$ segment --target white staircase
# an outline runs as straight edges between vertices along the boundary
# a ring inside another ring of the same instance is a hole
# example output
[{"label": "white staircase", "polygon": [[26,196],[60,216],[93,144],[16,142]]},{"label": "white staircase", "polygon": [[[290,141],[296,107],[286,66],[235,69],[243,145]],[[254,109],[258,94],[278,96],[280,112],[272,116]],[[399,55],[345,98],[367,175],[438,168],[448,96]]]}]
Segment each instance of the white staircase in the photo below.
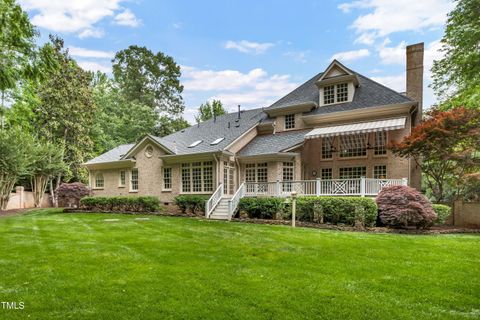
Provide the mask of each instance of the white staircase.
[{"label": "white staircase", "polygon": [[214,208],[209,217],[210,219],[221,220],[229,220],[229,200],[232,198],[222,197],[217,206]]}]

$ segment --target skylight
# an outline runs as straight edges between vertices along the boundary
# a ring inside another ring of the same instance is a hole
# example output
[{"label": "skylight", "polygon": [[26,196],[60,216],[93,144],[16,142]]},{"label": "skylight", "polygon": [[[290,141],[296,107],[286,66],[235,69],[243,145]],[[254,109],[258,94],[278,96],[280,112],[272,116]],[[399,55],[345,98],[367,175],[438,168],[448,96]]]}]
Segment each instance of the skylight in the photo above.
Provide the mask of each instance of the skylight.
[{"label": "skylight", "polygon": [[204,141],[202,140],[198,140],[194,142],[187,147],[191,148],[195,147]]},{"label": "skylight", "polygon": [[219,143],[225,139],[224,137],[220,137],[222,138],[217,138],[217,139],[210,143],[210,145],[215,145]]}]

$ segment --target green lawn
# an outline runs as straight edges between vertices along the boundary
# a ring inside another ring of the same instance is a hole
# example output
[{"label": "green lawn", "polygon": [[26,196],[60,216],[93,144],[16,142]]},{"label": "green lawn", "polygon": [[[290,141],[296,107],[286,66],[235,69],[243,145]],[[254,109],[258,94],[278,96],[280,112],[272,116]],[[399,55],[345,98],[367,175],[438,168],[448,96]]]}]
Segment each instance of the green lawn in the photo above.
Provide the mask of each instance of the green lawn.
[{"label": "green lawn", "polygon": [[[451,235],[425,236],[340,232],[278,226],[245,224],[170,217],[152,217],[147,221],[134,220],[141,216],[96,214],[63,214],[56,210],[42,210],[18,216],[0,217],[0,301],[22,301],[26,305],[23,310],[0,310],[0,319],[173,319],[295,319],[306,318],[341,319],[471,319],[480,317],[480,237],[472,235]],[[104,219],[120,219],[109,223]]]}]

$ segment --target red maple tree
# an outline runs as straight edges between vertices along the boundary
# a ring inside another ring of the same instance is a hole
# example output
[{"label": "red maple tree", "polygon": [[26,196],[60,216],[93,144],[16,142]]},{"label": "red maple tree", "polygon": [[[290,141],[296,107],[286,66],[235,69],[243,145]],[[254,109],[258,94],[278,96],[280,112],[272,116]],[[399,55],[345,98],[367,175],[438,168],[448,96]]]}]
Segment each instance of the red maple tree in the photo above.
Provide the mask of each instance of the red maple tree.
[{"label": "red maple tree", "polygon": [[426,177],[425,181],[431,190],[435,200],[439,202],[445,200],[445,189],[448,184],[456,190],[456,196],[461,195],[463,190],[472,178],[478,177],[480,169],[480,110],[459,107],[448,111],[441,111],[437,109],[433,109],[427,113],[424,122],[413,128],[410,135],[405,137],[399,142],[390,142],[390,147],[395,154],[404,157],[413,157],[422,170]]}]

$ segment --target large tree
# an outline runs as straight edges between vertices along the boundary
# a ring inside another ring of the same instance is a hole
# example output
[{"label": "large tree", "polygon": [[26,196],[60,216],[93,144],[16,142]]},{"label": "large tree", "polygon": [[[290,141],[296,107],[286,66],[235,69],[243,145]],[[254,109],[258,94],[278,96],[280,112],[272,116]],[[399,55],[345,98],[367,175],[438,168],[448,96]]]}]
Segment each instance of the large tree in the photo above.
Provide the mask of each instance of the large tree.
[{"label": "large tree", "polygon": [[425,181],[435,200],[439,202],[447,200],[447,189],[453,190],[452,197],[465,195],[468,188],[472,185],[472,181],[480,170],[480,110],[460,107],[449,111],[431,110],[424,121],[419,125],[413,128],[411,134],[407,136],[400,142],[392,144],[392,151],[399,156],[412,157],[421,168],[426,177]]},{"label": "large tree", "polygon": [[62,179],[66,181],[73,180],[77,181],[86,180],[86,170],[80,166],[84,161],[92,156],[93,144],[91,137],[91,133],[95,111],[95,104],[93,103],[91,83],[91,73],[87,72],[80,68],[74,60],[68,55],[68,51],[63,48],[63,40],[56,37],[51,37],[51,43],[46,44],[54,49],[57,67],[37,89],[39,104],[34,107],[36,132],[50,142],[60,145],[63,151],[63,159],[69,169],[66,176],[57,175],[56,182],[57,186],[61,183]]},{"label": "large tree", "polygon": [[4,210],[6,208],[10,194],[15,184],[21,177],[30,175],[32,171],[32,137],[18,128],[7,128],[0,131],[0,210]]},{"label": "large tree", "polygon": [[95,145],[95,153],[102,153],[115,147],[120,144],[131,143],[136,141],[145,135],[154,132],[158,119],[157,113],[148,106],[141,104],[135,100],[130,100],[115,83],[104,74],[98,72],[94,78],[93,97],[96,107],[96,113],[94,121],[93,134],[93,138]]},{"label": "large tree", "polygon": [[0,0],[0,98],[0,129],[4,127],[4,122],[5,106],[9,90],[14,89],[20,80],[32,77],[35,73],[33,64],[35,53],[35,43],[36,31],[29,21],[28,16],[14,0]]},{"label": "large tree", "polygon": [[200,105],[197,116],[195,118],[197,122],[203,122],[214,117],[215,116],[226,114],[226,111],[221,101],[219,100],[212,100],[211,102],[207,101],[206,103]]},{"label": "large tree", "polygon": [[131,45],[127,49],[117,52],[113,60],[113,75],[115,81],[127,98],[137,103],[148,106],[161,115],[165,115],[174,117],[182,114],[184,110],[183,101],[181,95],[183,88],[179,80],[180,74],[180,68],[176,63],[173,58],[161,52],[155,53],[145,47]]},{"label": "large tree", "polygon": [[438,96],[444,99],[461,94],[464,91],[474,87],[480,88],[480,2],[477,0],[456,0],[456,6],[454,10],[449,13],[444,35],[442,39],[442,50],[444,54],[443,58],[435,62],[432,68],[433,78],[433,87]]}]

